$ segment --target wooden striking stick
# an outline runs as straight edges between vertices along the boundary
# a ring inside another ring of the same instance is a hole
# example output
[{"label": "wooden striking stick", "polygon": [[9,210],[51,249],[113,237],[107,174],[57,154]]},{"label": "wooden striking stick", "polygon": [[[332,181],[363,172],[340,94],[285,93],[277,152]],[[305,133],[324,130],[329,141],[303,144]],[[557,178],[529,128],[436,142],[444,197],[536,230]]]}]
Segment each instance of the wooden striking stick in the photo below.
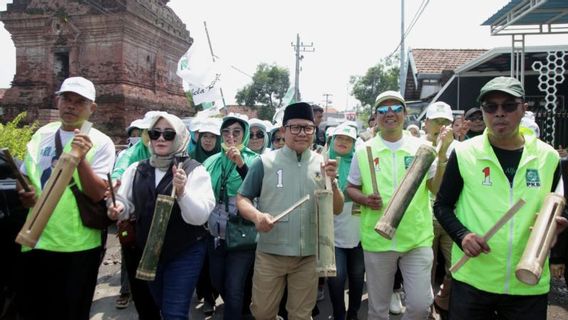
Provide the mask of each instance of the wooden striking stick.
[{"label": "wooden striking stick", "polygon": [[[488,231],[484,234],[482,238],[487,242],[491,239],[496,232],[505,224],[525,205],[525,201],[523,199],[519,199]],[[453,273],[458,271],[471,257],[466,255],[464,255],[460,260],[450,267],[449,271]]]},{"label": "wooden striking stick", "polygon": [[373,155],[372,154],[372,150],[371,146],[366,146],[366,150],[371,176],[373,192],[375,194],[380,195],[379,192],[376,177]]},{"label": "wooden striking stick", "polygon": [[[24,225],[18,234],[15,241],[22,245],[34,248],[55,208],[59,202],[64,192],[67,188],[75,170],[81,160],[79,150],[73,145],[70,153],[63,153],[60,157],[52,173],[47,181],[39,198],[33,208]],[[81,133],[88,134],[92,125],[93,124],[85,120],[81,128]]]},{"label": "wooden striking stick", "polygon": [[529,285],[536,285],[540,280],[542,273],[544,264],[549,255],[552,242],[556,234],[557,223],[554,219],[562,214],[565,204],[565,198],[555,193],[550,193],[545,198],[538,214],[523,254],[517,265],[515,273],[518,280]]},{"label": "wooden striking stick", "polygon": [[160,257],[163,244],[172,209],[175,202],[175,187],[173,184],[173,177],[172,179],[172,191],[170,196],[160,194],[157,198],[151,224],[146,243],[136,274],[136,278],[147,281],[153,281],[155,278],[158,264]]},{"label": "wooden striking stick", "polygon": [[21,173],[16,165],[16,164],[8,148],[2,148],[0,151],[4,154],[6,163],[10,166],[12,172],[16,179],[21,185],[25,192],[30,192],[31,190],[26,180]]},{"label": "wooden striking stick", "polygon": [[109,186],[110,193],[113,205],[114,206],[116,207],[116,200],[113,186],[112,182],[112,178],[110,173],[107,173],[107,177]]},{"label": "wooden striking stick", "polygon": [[295,203],[290,207],[279,214],[273,218],[273,222],[276,222],[281,219],[285,216],[287,215],[310,199],[310,195],[308,194],[306,195]]},{"label": "wooden striking stick", "polygon": [[437,153],[433,147],[428,145],[421,145],[415,155],[414,160],[402,180],[393,194],[385,210],[383,215],[377,223],[375,227],[375,231],[385,238],[389,240],[393,238],[396,231],[400,223],[416,192],[420,186],[430,167],[434,161]]}]

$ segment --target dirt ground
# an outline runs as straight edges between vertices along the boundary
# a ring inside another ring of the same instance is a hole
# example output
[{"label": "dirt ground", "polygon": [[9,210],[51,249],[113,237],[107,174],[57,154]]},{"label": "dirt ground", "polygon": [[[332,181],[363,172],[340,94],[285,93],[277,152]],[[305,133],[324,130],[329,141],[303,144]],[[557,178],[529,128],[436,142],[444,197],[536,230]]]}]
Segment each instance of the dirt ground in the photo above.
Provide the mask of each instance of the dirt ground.
[{"label": "dirt ground", "polygon": [[[106,255],[101,266],[99,273],[98,283],[91,312],[91,320],[134,320],[138,318],[133,304],[131,302],[128,308],[120,310],[116,309],[114,304],[120,288],[120,246],[115,236],[115,232],[111,231],[109,235]],[[568,319],[568,289],[563,279],[561,280],[553,280],[549,299],[548,320],[564,320]],[[191,309],[192,319],[222,319],[223,308],[221,299],[219,299],[217,311],[213,317],[206,318],[201,311],[202,304],[197,302],[193,304]],[[315,320],[333,319],[332,314],[331,305],[326,291],[326,299],[317,303],[321,313]],[[365,292],[359,316],[359,319],[363,320],[367,319],[367,296]],[[391,319],[400,319],[400,316],[391,316]]]}]

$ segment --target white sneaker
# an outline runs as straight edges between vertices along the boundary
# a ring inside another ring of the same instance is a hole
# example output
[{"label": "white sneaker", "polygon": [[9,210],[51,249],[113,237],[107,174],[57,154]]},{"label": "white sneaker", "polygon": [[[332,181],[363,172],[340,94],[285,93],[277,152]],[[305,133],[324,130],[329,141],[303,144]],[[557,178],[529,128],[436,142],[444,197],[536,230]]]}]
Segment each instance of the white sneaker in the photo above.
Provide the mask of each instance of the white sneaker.
[{"label": "white sneaker", "polygon": [[389,308],[389,312],[394,315],[398,315],[402,313],[403,312],[403,308],[400,293],[398,292],[393,292],[391,296],[391,299]]}]

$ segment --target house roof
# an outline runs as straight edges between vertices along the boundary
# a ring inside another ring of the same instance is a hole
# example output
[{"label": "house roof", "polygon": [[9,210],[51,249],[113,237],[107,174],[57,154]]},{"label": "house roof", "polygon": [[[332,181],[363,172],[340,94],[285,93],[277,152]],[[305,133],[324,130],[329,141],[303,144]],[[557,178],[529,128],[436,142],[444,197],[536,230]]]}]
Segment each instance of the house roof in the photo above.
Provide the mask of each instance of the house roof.
[{"label": "house roof", "polygon": [[557,33],[568,33],[568,28],[564,25],[568,23],[568,2],[565,0],[512,0],[482,24],[491,26],[491,35],[504,34],[534,34]]},{"label": "house roof", "polygon": [[446,70],[454,70],[460,66],[478,57],[487,51],[486,49],[411,49],[409,53],[410,58],[413,71],[414,74],[440,74]]},{"label": "house roof", "polygon": [[8,89],[1,89],[0,87],[0,100],[2,99],[4,95],[7,90]]}]

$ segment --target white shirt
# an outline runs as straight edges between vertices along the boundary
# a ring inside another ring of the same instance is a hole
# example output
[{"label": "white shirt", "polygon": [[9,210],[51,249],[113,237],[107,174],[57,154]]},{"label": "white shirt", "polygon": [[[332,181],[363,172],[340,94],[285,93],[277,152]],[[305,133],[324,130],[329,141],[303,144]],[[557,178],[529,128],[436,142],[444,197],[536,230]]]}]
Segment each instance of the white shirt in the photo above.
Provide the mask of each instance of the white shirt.
[{"label": "white shirt", "polygon": [[[175,197],[180,208],[182,217],[186,223],[194,225],[202,225],[208,220],[209,216],[215,205],[215,199],[209,174],[201,164],[195,168],[188,176],[184,189],[184,194],[180,197]],[[125,207],[124,211],[120,215],[119,220],[126,220],[135,210],[133,203],[133,195],[132,190],[135,173],[139,163],[138,161],[129,166],[124,173],[121,181],[122,183],[117,193],[117,202],[121,202]],[[166,172],[155,168],[155,187],[162,180]]]},{"label": "white shirt", "polygon": [[[107,180],[107,173],[111,172],[114,165],[115,157],[115,148],[114,144],[110,138],[99,131],[93,128],[89,134],[90,138],[96,147],[90,165],[94,173],[101,179]],[[30,156],[32,156],[34,163],[38,163],[42,172],[50,168],[52,164],[52,159],[56,156],[55,141],[55,131],[40,142],[39,157],[36,159],[34,154],[28,152]],[[61,141],[63,148],[75,135],[73,131],[65,131],[61,128],[60,133]],[[27,171],[25,166],[25,162],[23,162],[19,170],[25,175],[27,175]]]}]

